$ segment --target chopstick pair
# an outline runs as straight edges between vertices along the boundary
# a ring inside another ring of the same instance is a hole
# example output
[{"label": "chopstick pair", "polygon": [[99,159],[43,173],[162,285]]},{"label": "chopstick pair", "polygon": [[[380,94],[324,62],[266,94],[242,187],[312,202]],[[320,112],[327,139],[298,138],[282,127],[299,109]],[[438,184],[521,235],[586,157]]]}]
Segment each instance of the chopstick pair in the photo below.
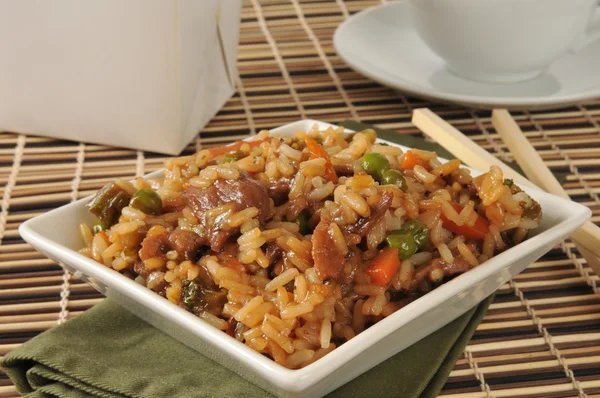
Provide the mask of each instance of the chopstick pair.
[{"label": "chopstick pair", "polygon": [[[492,114],[492,123],[529,179],[525,178],[472,141],[453,126],[428,109],[423,108],[414,110],[412,121],[422,132],[432,138],[467,165],[480,170],[487,170],[492,165],[499,166],[505,175],[519,185],[535,187],[564,198],[571,199],[545,164],[540,156],[526,138],[517,124],[508,112],[503,109],[494,110]],[[588,220],[583,226],[573,233],[571,237],[582,256],[586,259],[588,264],[600,276],[600,228]]]}]

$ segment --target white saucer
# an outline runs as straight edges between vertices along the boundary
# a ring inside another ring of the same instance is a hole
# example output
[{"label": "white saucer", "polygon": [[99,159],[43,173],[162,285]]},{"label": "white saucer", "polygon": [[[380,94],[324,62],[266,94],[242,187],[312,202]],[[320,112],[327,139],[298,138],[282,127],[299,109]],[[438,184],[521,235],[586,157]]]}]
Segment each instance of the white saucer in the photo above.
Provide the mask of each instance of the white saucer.
[{"label": "white saucer", "polygon": [[479,108],[505,107],[510,108],[551,108],[600,96],[600,40],[575,54],[568,54],[553,63],[547,72],[536,78],[525,82],[509,84],[489,84],[466,80],[455,75],[446,69],[442,60],[430,50],[417,35],[407,13],[409,7],[403,2],[393,2],[365,10],[355,15],[339,26],[334,35],[334,45],[339,55],[346,63],[359,72],[380,83],[416,96],[444,102],[452,102]]}]

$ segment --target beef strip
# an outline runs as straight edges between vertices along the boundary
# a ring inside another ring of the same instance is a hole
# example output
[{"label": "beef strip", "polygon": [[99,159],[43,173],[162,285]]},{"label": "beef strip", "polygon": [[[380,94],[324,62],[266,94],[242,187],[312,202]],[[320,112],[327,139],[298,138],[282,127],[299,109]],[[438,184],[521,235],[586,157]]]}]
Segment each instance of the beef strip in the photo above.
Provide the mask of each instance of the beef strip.
[{"label": "beef strip", "polygon": [[320,280],[333,279],[337,279],[344,267],[345,255],[338,249],[330,230],[331,220],[325,219],[321,219],[314,231],[312,237],[312,253],[314,261],[315,270]]},{"label": "beef strip", "polygon": [[269,266],[271,266],[278,262],[282,257],[284,253],[283,249],[277,245],[278,244],[274,241],[269,241],[266,246],[265,255],[269,262]]},{"label": "beef strip", "polygon": [[241,172],[239,180],[216,180],[212,186],[202,189],[191,187],[183,192],[182,197],[187,206],[191,207],[195,216],[199,219],[200,224],[204,229],[205,244],[210,244],[212,251],[220,251],[229,237],[237,232],[237,230],[223,228],[223,224],[228,215],[222,215],[213,220],[207,220],[206,211],[225,204],[233,204],[235,209],[239,211],[249,207],[255,207],[259,210],[258,219],[262,224],[269,217],[270,209],[269,197],[266,189],[262,182],[252,179],[247,172]]},{"label": "beef strip", "polygon": [[307,209],[309,216],[308,222],[309,228],[316,227],[316,225],[320,222],[321,218],[322,211],[324,206],[324,202],[322,201],[316,201],[318,202],[309,203],[309,205]]},{"label": "beef strip", "polygon": [[336,173],[338,177],[340,177],[345,176],[350,177],[354,175],[354,169],[353,165],[348,163],[343,163],[345,164],[334,164],[333,166]]},{"label": "beef strip", "polygon": [[185,206],[185,203],[182,196],[176,196],[178,197],[165,199],[163,202],[163,209],[165,213],[169,213],[178,212],[182,211]]},{"label": "beef strip", "polygon": [[361,218],[353,225],[349,225],[344,227],[344,231],[349,234],[357,234],[361,236],[365,236],[385,214],[386,211],[391,207],[393,199],[393,195],[391,192],[385,191],[382,195],[380,202],[372,209],[371,216],[367,218]]},{"label": "beef strip", "polygon": [[287,257],[285,256],[281,256],[283,257],[276,261],[268,268],[268,278],[273,279],[289,268],[288,265],[289,265],[289,261]]},{"label": "beef strip", "polygon": [[431,280],[430,276],[432,271],[435,269],[442,269],[445,278],[457,274],[462,274],[470,269],[470,264],[466,258],[462,256],[456,256],[453,263],[449,263],[440,258],[434,259],[430,265],[420,267],[415,273],[411,286],[411,290],[416,290],[423,280]]},{"label": "beef strip", "polygon": [[247,173],[241,171],[239,180],[217,180],[215,183],[219,196],[223,203],[234,203],[238,206],[238,211],[250,207],[255,207],[259,210],[258,218],[261,223],[265,222],[269,216],[270,210],[269,196],[263,183],[250,177]]},{"label": "beef strip", "polygon": [[190,231],[177,229],[170,234],[168,238],[168,241],[171,248],[176,251],[187,260],[194,260],[199,250],[203,243],[204,239],[194,232]]},{"label": "beef strip", "polygon": [[159,235],[149,236],[144,239],[141,243],[141,248],[139,252],[140,259],[144,261],[154,257],[158,257],[166,260],[166,252],[170,249],[169,242],[169,233],[165,233]]},{"label": "beef strip", "polygon": [[471,194],[472,197],[474,198],[478,198],[478,192],[477,188],[473,182],[469,182],[466,186],[466,187]]},{"label": "beef strip", "polygon": [[275,182],[269,182],[266,187],[268,191],[269,196],[274,200],[275,204],[278,206],[286,202],[290,198],[288,197],[290,190],[290,188],[293,178],[289,177],[282,177]]},{"label": "beef strip", "polygon": [[139,254],[141,260],[146,260],[150,258],[158,257],[166,261],[166,253],[171,250],[175,250],[179,255],[188,260],[194,260],[198,251],[204,242],[203,238],[191,231],[177,229],[172,232],[166,232],[160,235],[151,236],[144,239],[141,244],[141,248]]}]

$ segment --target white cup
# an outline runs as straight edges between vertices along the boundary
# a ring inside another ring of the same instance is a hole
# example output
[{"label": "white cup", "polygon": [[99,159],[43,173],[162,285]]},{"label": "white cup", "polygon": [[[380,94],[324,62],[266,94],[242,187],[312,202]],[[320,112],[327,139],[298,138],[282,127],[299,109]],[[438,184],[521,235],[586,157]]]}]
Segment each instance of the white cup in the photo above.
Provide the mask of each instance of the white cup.
[{"label": "white cup", "polygon": [[458,75],[473,80],[498,83],[507,83],[527,80],[535,77],[546,70],[552,62],[570,50],[577,51],[600,37],[600,17],[596,16],[597,0],[408,0],[412,20],[419,36],[437,55],[445,61],[449,69]]}]

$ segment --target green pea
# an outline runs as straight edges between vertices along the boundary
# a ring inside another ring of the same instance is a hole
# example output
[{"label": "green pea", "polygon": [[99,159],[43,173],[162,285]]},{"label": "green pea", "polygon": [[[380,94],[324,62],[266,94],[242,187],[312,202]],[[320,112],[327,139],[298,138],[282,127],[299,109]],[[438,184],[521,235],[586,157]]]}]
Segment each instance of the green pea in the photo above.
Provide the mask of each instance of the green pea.
[{"label": "green pea", "polygon": [[93,224],[92,229],[92,233],[95,235],[105,229],[101,221],[99,220],[98,220]]},{"label": "green pea", "polygon": [[386,157],[378,153],[371,152],[364,155],[361,160],[361,165],[364,170],[370,175],[379,180],[384,172],[389,169],[389,162]]},{"label": "green pea", "polygon": [[429,243],[429,230],[423,223],[418,220],[410,220],[405,223],[401,227],[400,231],[407,232],[411,233],[413,236],[415,241],[420,249]]},{"label": "green pea", "polygon": [[382,184],[389,184],[394,185],[401,189],[403,192],[407,192],[408,188],[406,180],[402,174],[398,170],[388,169],[382,175]]},{"label": "green pea", "polygon": [[408,232],[402,233],[396,231],[387,235],[386,240],[389,246],[393,247],[398,249],[399,257],[402,261],[403,260],[408,258],[417,252],[418,248],[417,244],[412,234]]},{"label": "green pea", "polygon": [[310,233],[310,229],[308,225],[308,217],[306,213],[307,212],[301,212],[295,222],[299,225],[299,230],[300,234],[305,235],[309,233]]},{"label": "green pea", "polygon": [[153,189],[149,188],[144,188],[136,192],[131,199],[129,206],[137,209],[147,214],[152,214],[154,215],[162,213],[162,201],[160,197]]}]

